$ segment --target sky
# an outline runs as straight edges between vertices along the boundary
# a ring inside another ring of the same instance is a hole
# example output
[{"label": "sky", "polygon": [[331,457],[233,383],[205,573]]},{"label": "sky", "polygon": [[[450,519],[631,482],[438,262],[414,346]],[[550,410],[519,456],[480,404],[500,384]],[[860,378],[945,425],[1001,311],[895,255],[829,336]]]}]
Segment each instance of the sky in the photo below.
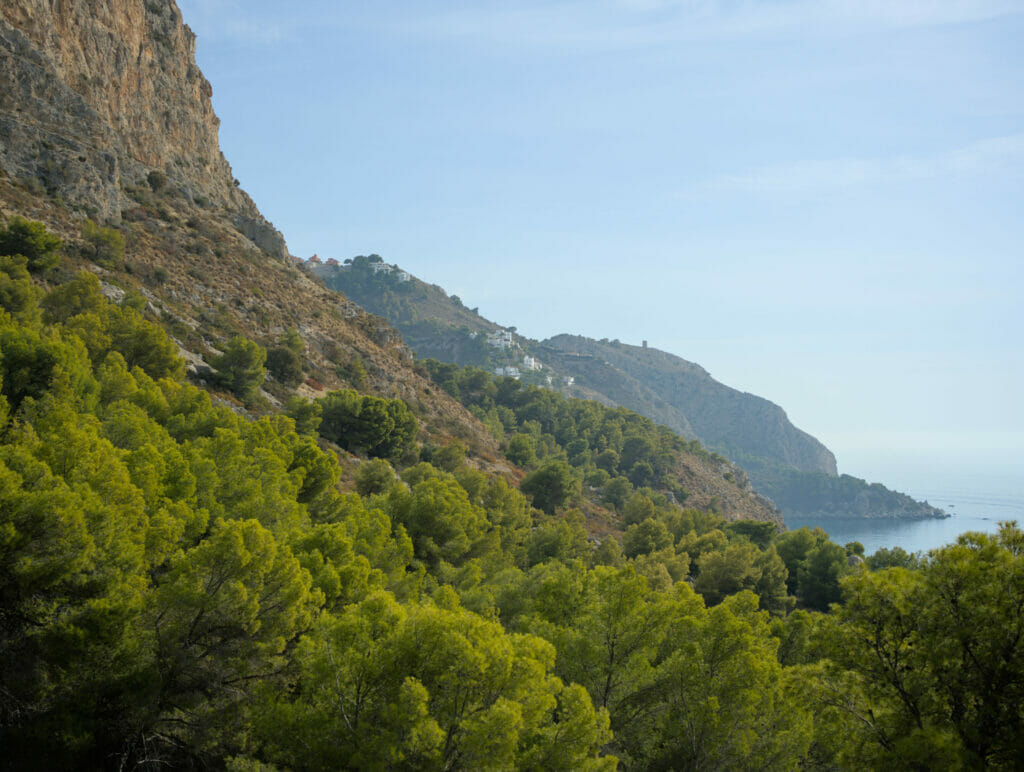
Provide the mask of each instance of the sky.
[{"label": "sky", "polygon": [[1024,29],[1024,0],[745,0],[357,1],[177,0],[185,20],[198,36],[197,61],[212,84],[222,146],[236,176],[298,256],[347,257],[374,253],[457,296],[484,316],[538,340],[566,332],[657,347],[698,363],[724,384],[770,399],[837,454],[840,471],[898,486],[910,471],[997,470],[1024,485]]}]

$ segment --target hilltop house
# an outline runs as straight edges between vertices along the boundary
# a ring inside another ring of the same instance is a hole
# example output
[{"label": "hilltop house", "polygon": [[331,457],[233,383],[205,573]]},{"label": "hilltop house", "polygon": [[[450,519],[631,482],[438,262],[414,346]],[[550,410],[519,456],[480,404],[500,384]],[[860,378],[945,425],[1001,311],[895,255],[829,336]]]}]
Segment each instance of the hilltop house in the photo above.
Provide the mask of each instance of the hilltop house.
[{"label": "hilltop house", "polygon": [[512,332],[507,330],[499,330],[488,334],[487,338],[487,342],[490,346],[502,349],[507,349],[512,348],[515,344],[512,337]]}]

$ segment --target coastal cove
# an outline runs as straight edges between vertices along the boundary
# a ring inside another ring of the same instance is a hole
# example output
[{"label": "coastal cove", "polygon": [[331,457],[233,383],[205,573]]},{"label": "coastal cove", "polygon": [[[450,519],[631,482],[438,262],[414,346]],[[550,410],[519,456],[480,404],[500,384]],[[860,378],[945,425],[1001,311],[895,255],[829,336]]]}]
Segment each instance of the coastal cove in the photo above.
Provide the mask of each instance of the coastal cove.
[{"label": "coastal cove", "polygon": [[1024,494],[996,488],[994,493],[959,485],[954,486],[939,484],[926,488],[907,491],[916,499],[928,501],[944,509],[950,514],[950,518],[909,520],[849,518],[813,518],[799,517],[785,518],[786,525],[791,530],[806,526],[823,528],[834,542],[842,544],[857,540],[865,546],[865,554],[872,554],[878,549],[898,546],[909,552],[924,552],[954,542],[960,534],[970,531],[996,533],[1000,522],[1010,520],[1024,523]]}]

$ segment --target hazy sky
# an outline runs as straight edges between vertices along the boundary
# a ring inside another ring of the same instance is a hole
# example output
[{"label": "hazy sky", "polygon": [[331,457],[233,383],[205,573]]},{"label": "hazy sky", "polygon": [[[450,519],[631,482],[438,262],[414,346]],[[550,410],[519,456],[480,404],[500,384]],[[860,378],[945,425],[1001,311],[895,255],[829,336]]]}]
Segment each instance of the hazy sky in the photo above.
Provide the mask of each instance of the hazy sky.
[{"label": "hazy sky", "polygon": [[186,21],[198,35],[198,62],[213,85],[223,149],[242,185],[300,255],[344,258],[372,252],[461,297],[485,316],[537,339],[564,332],[652,345],[697,362],[721,382],[769,398],[837,453],[840,470],[897,485],[900,460],[998,462],[1024,474],[1024,44],[1024,0],[581,0],[577,2],[270,2],[263,0],[178,0]]}]

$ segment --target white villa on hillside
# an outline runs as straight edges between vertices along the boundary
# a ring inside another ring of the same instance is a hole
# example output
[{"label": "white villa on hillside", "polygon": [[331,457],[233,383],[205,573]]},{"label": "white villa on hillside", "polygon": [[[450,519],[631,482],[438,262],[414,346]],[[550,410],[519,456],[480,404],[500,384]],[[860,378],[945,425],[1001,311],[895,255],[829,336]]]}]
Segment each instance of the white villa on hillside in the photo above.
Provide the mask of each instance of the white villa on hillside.
[{"label": "white villa on hillside", "polygon": [[521,374],[520,370],[516,367],[512,366],[506,366],[504,367],[496,367],[494,371],[495,375],[516,378],[516,379],[520,378]]},{"label": "white villa on hillside", "polygon": [[530,371],[537,371],[542,369],[543,365],[535,358],[528,355],[524,355],[523,362],[523,369]]},{"label": "white villa on hillside", "polygon": [[503,349],[512,348],[515,344],[512,337],[512,332],[507,330],[499,330],[488,334],[487,338],[487,342],[490,346]]}]

